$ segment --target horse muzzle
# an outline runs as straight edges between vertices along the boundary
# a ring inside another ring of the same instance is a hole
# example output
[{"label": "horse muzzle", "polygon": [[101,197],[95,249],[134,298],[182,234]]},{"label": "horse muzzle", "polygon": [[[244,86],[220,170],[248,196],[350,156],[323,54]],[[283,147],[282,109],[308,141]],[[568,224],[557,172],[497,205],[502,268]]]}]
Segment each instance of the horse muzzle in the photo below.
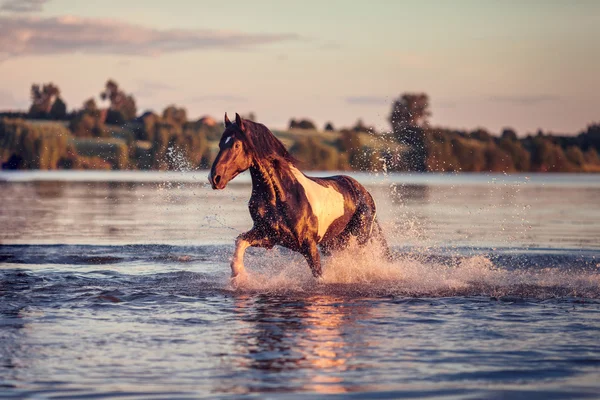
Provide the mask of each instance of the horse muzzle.
[{"label": "horse muzzle", "polygon": [[224,189],[227,183],[222,177],[221,175],[217,174],[213,174],[211,169],[211,171],[208,177],[209,183],[210,183],[213,190],[220,190]]}]

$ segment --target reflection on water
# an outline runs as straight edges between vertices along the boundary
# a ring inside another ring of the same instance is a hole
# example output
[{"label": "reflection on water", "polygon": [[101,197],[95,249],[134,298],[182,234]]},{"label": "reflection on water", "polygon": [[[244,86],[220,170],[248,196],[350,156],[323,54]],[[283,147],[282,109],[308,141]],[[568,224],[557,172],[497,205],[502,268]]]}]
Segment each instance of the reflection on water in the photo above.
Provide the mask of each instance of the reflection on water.
[{"label": "reflection on water", "polygon": [[[240,322],[240,327],[236,332],[237,349],[243,356],[237,363],[236,368],[246,368],[259,371],[258,377],[269,376],[269,381],[258,384],[256,390],[261,392],[268,383],[276,387],[296,386],[296,388],[326,394],[362,390],[361,386],[344,378],[346,372],[360,368],[368,368],[369,364],[353,362],[366,354],[369,348],[368,333],[364,326],[360,324],[361,320],[368,321],[370,317],[368,305],[357,302],[348,302],[346,298],[327,295],[318,295],[292,300],[283,297],[259,296],[239,295],[234,302],[237,312],[244,316]],[[235,382],[230,382],[228,388],[231,392],[242,393],[246,388],[235,386]],[[351,343],[347,342],[345,337],[350,334],[354,337]]]},{"label": "reflection on water", "polygon": [[[0,292],[0,385],[16,398],[52,396],[170,398],[235,395],[282,395],[288,393],[337,394],[359,393],[362,397],[470,397],[582,398],[596,393],[600,350],[597,335],[600,328],[600,303],[596,300],[550,299],[542,301],[510,297],[499,301],[484,296],[427,298],[397,297],[359,297],[352,295],[321,293],[274,295],[263,293],[241,293],[207,287],[203,276],[192,273],[128,275],[125,269],[108,265],[89,273],[81,272],[76,264],[68,266],[72,273],[46,265],[38,271],[4,270],[0,276],[5,292]],[[204,263],[195,267],[204,271]]]}]

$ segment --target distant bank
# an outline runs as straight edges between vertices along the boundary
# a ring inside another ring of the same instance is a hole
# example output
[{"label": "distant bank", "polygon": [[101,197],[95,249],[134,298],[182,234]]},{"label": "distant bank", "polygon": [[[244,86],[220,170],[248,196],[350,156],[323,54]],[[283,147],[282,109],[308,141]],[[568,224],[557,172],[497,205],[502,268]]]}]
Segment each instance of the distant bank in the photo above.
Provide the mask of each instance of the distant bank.
[{"label": "distant bank", "polygon": [[[574,137],[555,136],[539,134],[520,139],[506,132],[499,138],[481,131],[464,132],[432,128],[413,128],[404,138],[392,133],[380,134],[348,130],[338,131],[321,131],[301,129],[274,132],[303,164],[304,169],[317,170],[466,172],[600,172],[600,125],[591,125],[586,132]],[[122,125],[104,125],[94,134],[94,122],[81,128],[82,121],[27,120],[3,117],[0,121],[0,163],[5,170],[53,170],[62,169],[85,170],[193,170],[206,168],[212,163],[223,127],[220,123],[204,120],[175,124],[150,114]]]}]

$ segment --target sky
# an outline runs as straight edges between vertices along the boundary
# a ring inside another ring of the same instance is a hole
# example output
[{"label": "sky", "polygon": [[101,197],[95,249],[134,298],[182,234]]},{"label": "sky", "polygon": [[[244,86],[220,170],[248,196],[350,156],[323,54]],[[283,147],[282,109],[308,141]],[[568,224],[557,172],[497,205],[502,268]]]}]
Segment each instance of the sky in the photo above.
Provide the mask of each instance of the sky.
[{"label": "sky", "polygon": [[404,92],[425,92],[430,96],[431,124],[464,129],[485,128],[496,133],[509,126],[522,135],[541,129],[558,133],[577,133],[591,123],[600,121],[600,1],[521,1],[503,0],[410,1],[262,0],[249,1],[157,0],[105,0],[98,2],[75,0],[0,0],[0,109],[27,108],[31,83],[53,82],[59,86],[69,109],[78,108],[93,95],[97,99],[109,77],[136,98],[139,112],[150,109],[160,112],[170,103],[187,108],[189,118],[254,112],[258,120],[273,128],[285,128],[291,118],[310,118],[320,126],[331,120],[336,127],[353,126],[358,118],[380,130],[389,129],[388,117],[393,100]]}]

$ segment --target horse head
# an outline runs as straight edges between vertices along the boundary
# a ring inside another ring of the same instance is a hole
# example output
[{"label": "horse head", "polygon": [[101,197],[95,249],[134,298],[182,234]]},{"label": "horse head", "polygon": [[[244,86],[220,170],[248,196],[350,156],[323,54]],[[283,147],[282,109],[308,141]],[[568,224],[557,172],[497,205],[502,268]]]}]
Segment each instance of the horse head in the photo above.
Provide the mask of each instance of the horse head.
[{"label": "horse head", "polygon": [[247,125],[243,119],[236,112],[236,122],[232,123],[225,112],[224,123],[225,121],[225,129],[219,143],[219,152],[214,161],[208,178],[213,189],[224,189],[229,181],[233,179],[239,174],[247,170],[252,164],[252,156],[247,139],[246,133]]}]

